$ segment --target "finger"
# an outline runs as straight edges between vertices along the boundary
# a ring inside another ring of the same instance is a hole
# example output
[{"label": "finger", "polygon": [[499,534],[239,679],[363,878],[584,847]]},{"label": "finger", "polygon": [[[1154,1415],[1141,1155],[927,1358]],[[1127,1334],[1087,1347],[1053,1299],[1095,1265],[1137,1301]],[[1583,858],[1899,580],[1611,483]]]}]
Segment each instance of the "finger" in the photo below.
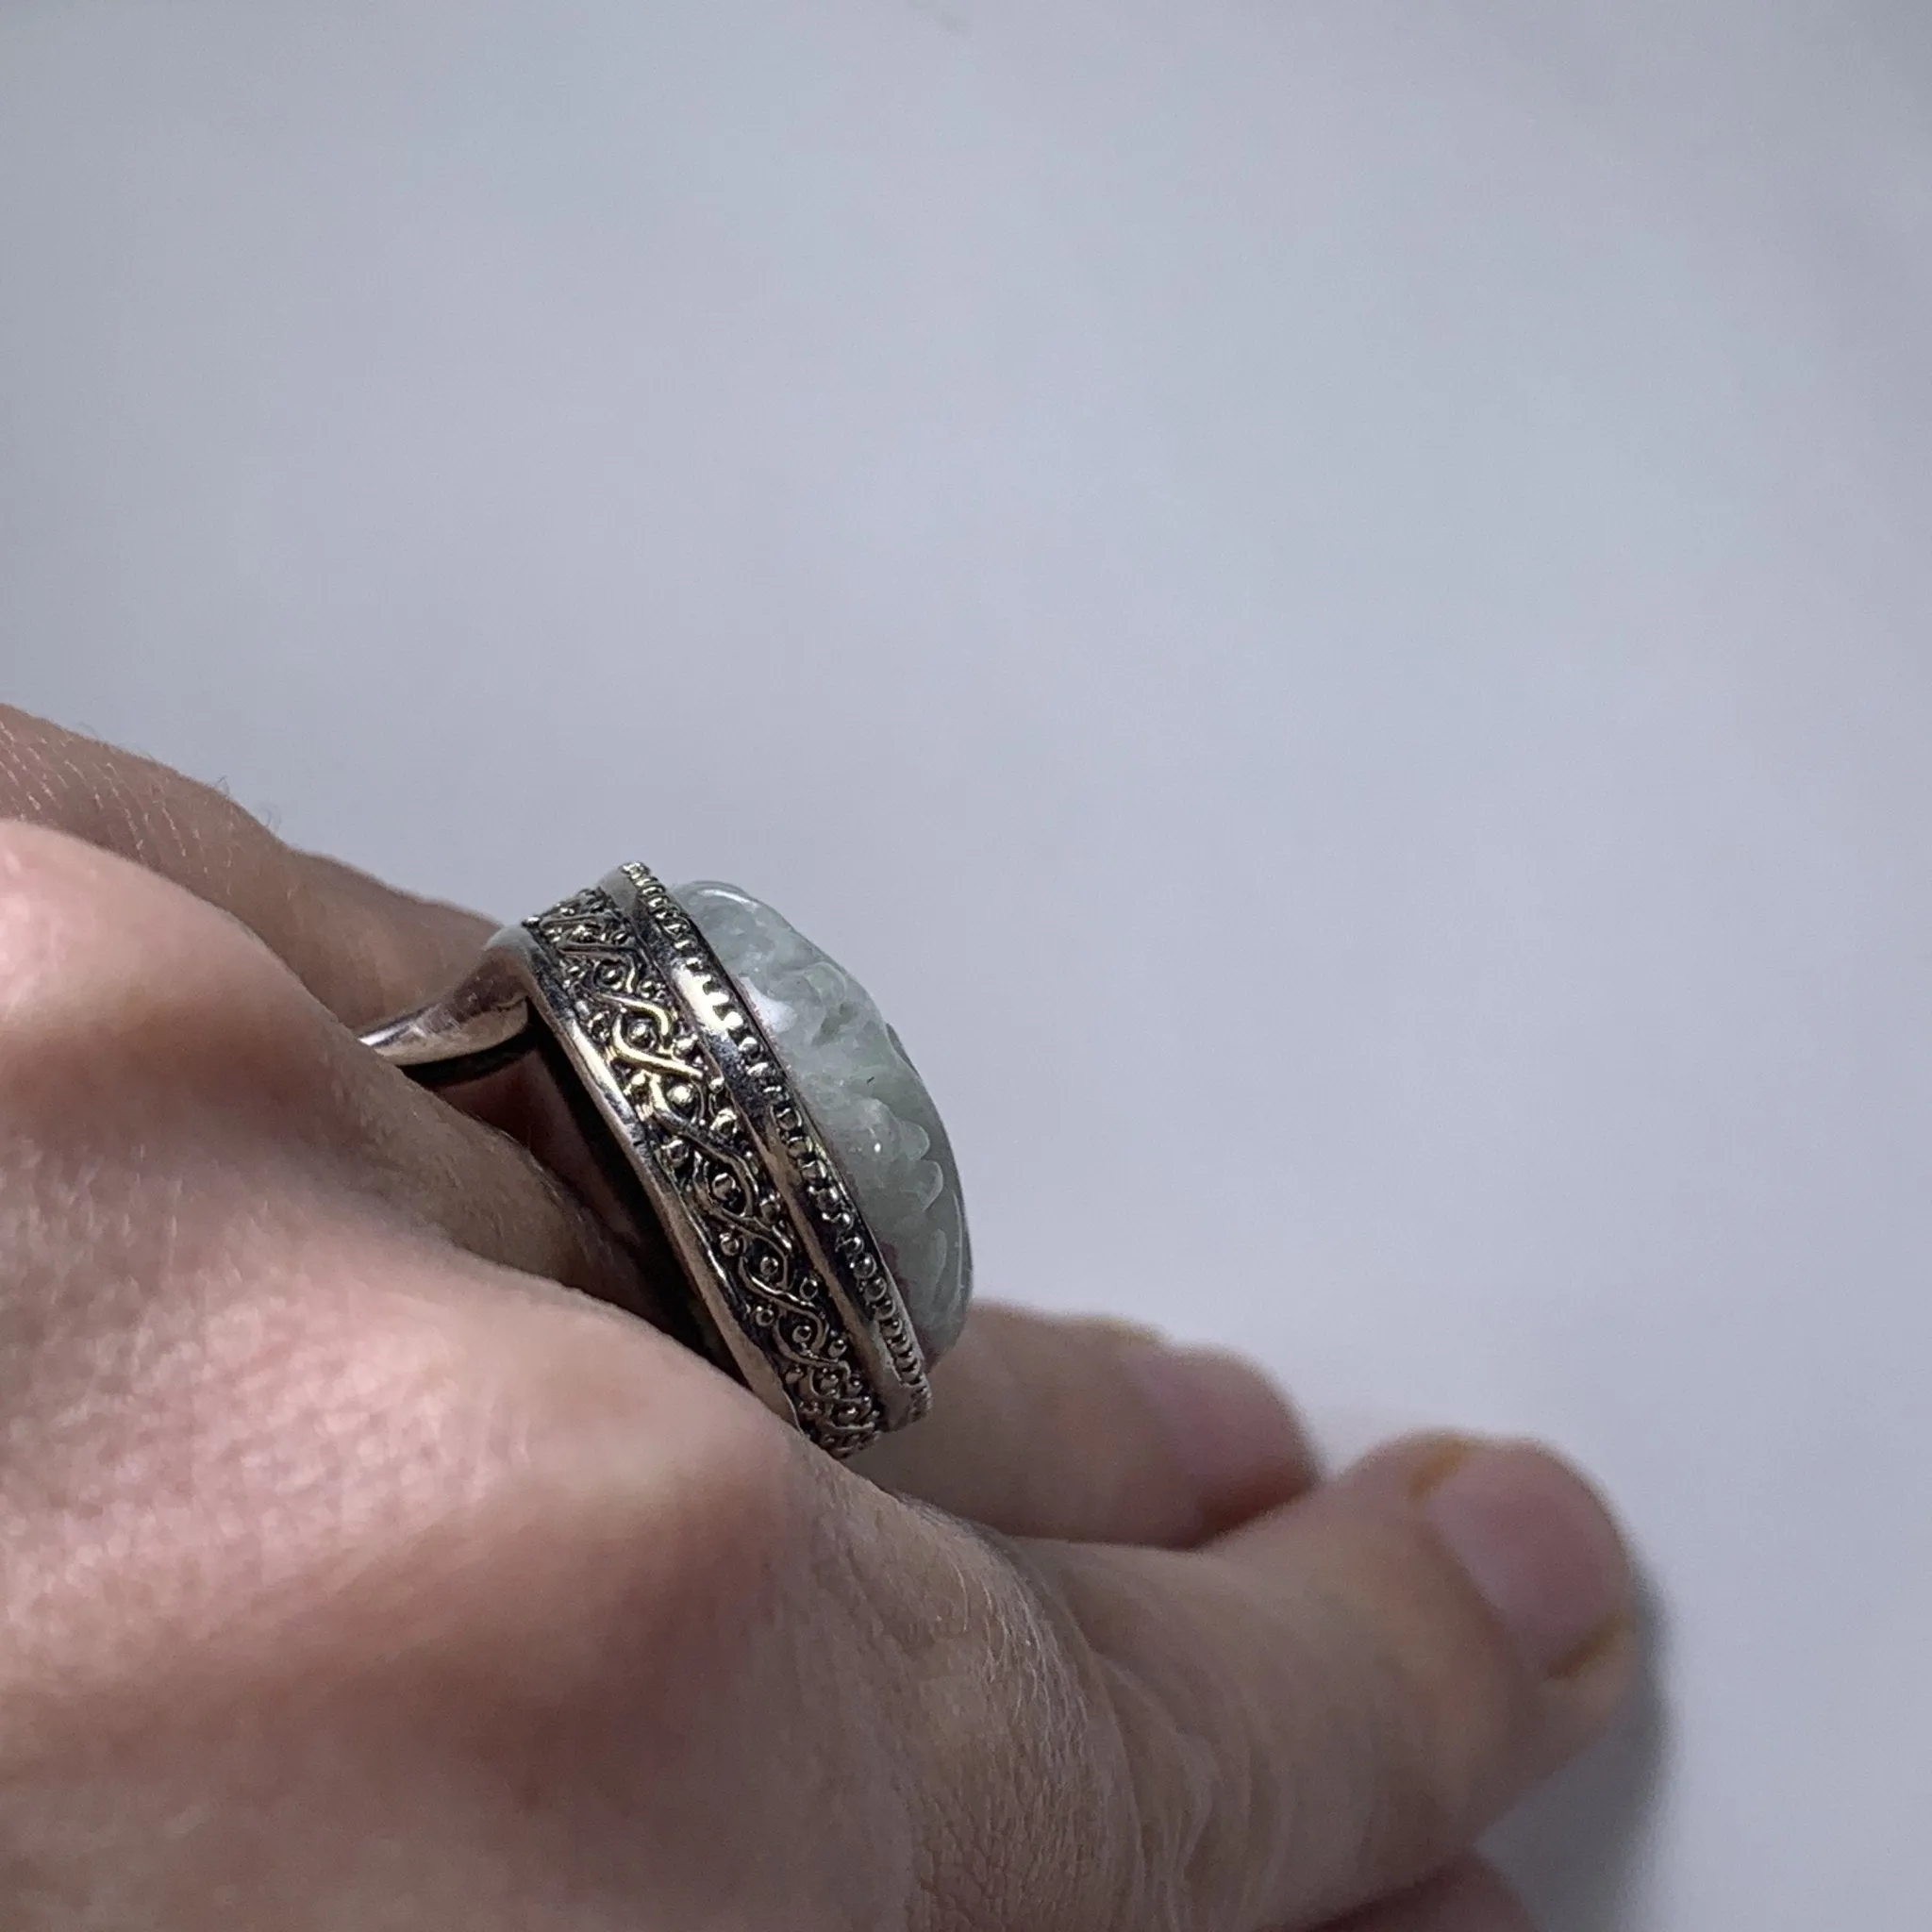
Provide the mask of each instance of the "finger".
[{"label": "finger", "polygon": [[1150,1332],[1109,1322],[1058,1320],[995,1306],[976,1307],[958,1344],[935,1370],[936,1407],[921,1424],[874,1446],[857,1463],[874,1480],[1010,1535],[1182,1548],[1300,1494],[1315,1477],[1312,1451],[1291,1408],[1259,1372],[1230,1355],[1169,1347]]},{"label": "finger", "polygon": [[1519,1900],[1490,1866],[1473,1857],[1404,1894],[1368,1907],[1329,1928],[1327,1932],[1536,1932],[1532,1922]]},{"label": "finger", "polygon": [[0,818],[16,818],[72,835],[155,872],[231,915],[256,933],[331,1011],[350,1024],[363,1024],[414,1005],[455,983],[474,959],[491,925],[474,915],[397,892],[338,862],[293,851],[225,794],[147,760],[0,705]]},{"label": "finger", "polygon": [[1106,1900],[1094,1922],[1208,1927],[1314,1926],[1422,1879],[1461,1853],[1518,1795],[1603,1729],[1632,1678],[1631,1576],[1620,1538],[1599,1500],[1565,1465],[1536,1448],[1432,1440],[1387,1450],[1335,1481],[1193,1553],[1016,1545],[1083,1669],[1090,1725],[1069,1727],[1069,1771],[1112,1755],[1133,1824],[1124,1837],[1140,1851],[1112,1867],[1126,1892]]},{"label": "finger", "polygon": [[[493,927],[477,915],[400,892],[338,861],[290,848],[224,792],[141,758],[0,705],[0,819],[12,818],[68,834],[157,874],[248,926],[337,1019],[358,1027],[409,1008],[459,982]],[[533,1061],[525,1061],[446,1096],[462,1110],[510,1134],[591,1202],[613,1227],[626,1224],[562,1096]]]},{"label": "finger", "polygon": [[17,823],[0,825],[0,984],[6,986],[7,1095],[57,1091],[91,1133],[158,1132],[142,1110],[193,1108],[206,1132],[232,1144],[247,1138],[301,1151],[308,1168],[335,1178],[361,1204],[507,1268],[633,1307],[639,1295],[634,1260],[603,1225],[515,1141],[446,1108],[358,1047],[256,938],[189,893],[148,871],[61,834]]},{"label": "finger", "polygon": [[[493,927],[475,913],[409,896],[335,860],[290,848],[225,794],[150,761],[0,705],[0,820],[13,818],[68,834],[157,874],[249,927],[335,1017],[357,1028],[412,1008],[460,982]],[[513,1137],[593,1206],[608,1225],[651,1245],[657,1270],[668,1264],[652,1227],[639,1224],[614,1197],[564,1095],[533,1058],[444,1095],[454,1106]],[[667,1314],[677,1304],[654,1291],[653,1306]]]}]

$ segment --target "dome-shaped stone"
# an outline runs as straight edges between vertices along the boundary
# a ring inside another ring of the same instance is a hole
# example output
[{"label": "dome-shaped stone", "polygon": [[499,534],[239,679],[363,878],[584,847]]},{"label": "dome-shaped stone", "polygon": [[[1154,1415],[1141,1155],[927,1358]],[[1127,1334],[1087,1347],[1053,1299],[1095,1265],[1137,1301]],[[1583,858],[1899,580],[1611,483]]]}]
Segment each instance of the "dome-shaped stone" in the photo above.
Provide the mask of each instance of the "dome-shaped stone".
[{"label": "dome-shaped stone", "polygon": [[884,1252],[929,1361],[953,1344],[963,1326],[971,1288],[971,1257],[957,1164],[937,1109],[896,1034],[859,982],[770,908],[735,886],[705,880],[673,890],[749,1003],[804,1104],[854,1190],[856,1204]]}]

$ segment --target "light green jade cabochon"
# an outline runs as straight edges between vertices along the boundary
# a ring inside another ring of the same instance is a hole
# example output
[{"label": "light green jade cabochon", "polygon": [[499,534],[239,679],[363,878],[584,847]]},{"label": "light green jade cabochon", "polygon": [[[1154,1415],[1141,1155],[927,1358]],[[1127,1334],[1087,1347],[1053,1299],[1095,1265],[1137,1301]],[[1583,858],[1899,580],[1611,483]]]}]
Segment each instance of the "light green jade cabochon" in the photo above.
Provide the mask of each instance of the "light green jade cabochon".
[{"label": "light green jade cabochon", "polygon": [[971,1257],[957,1163],[935,1106],[895,1033],[861,984],[769,907],[735,886],[704,880],[673,891],[749,1003],[805,1106],[854,1191],[856,1205],[879,1243],[929,1361],[952,1346],[963,1327],[971,1288]]}]

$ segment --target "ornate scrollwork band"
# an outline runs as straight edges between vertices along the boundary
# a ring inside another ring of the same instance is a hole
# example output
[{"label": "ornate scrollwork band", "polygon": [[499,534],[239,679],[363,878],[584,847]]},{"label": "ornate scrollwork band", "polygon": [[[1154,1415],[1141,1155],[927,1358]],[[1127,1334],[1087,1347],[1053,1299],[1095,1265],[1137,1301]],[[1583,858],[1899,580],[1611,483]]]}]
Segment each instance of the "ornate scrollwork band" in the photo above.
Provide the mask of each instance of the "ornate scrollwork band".
[{"label": "ornate scrollwork band", "polygon": [[924,1413],[931,1398],[923,1355],[896,1283],[840,1171],[749,1008],[688,915],[648,869],[631,865],[498,938],[531,991],[532,1006],[569,1055],[742,1378],[773,1407],[834,1454],[848,1455],[882,1432]]}]

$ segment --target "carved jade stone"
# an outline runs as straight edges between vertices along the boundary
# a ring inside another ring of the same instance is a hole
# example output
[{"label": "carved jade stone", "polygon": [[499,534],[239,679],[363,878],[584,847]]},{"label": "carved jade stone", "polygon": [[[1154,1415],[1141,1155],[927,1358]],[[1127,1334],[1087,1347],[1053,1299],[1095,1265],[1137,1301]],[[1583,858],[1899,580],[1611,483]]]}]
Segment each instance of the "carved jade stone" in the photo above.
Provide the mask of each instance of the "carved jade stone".
[{"label": "carved jade stone", "polygon": [[772,908],[735,886],[705,880],[673,890],[749,1003],[804,1104],[854,1191],[855,1203],[879,1242],[929,1361],[949,1348],[962,1329],[971,1291],[971,1257],[957,1164],[934,1103],[895,1033],[861,984]]}]

